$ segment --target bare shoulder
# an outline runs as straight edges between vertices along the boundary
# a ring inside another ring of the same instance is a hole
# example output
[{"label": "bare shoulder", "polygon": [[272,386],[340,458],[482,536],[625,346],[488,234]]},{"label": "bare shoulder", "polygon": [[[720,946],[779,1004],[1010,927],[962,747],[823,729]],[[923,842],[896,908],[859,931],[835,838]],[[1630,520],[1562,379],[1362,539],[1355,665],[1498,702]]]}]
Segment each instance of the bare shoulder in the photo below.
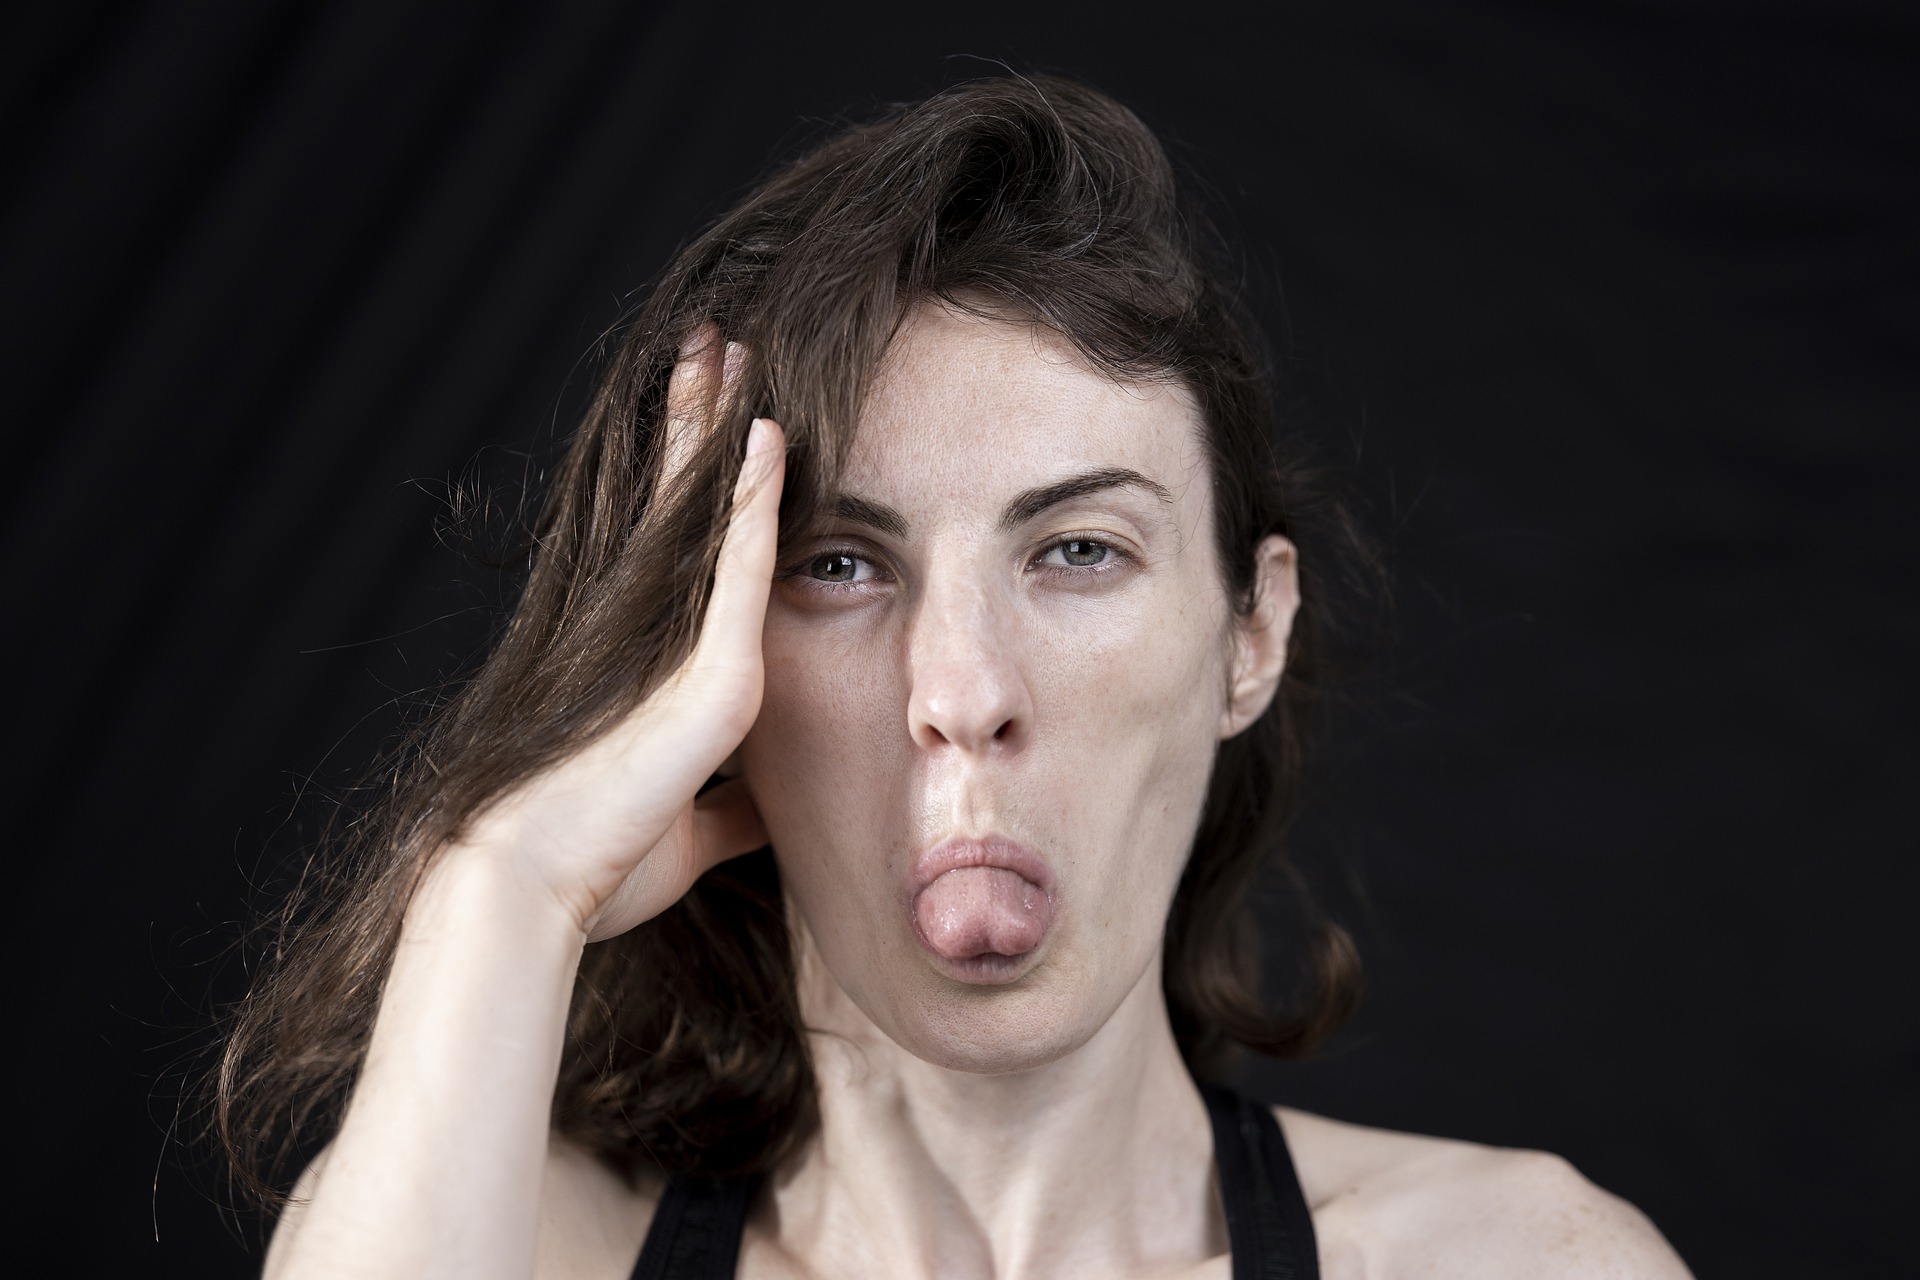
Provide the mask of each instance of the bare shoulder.
[{"label": "bare shoulder", "polygon": [[306,1216],[306,1210],[327,1164],[332,1147],[322,1149],[300,1174],[282,1207],[272,1233],[263,1270],[263,1280],[274,1280],[282,1272]]},{"label": "bare shoulder", "polygon": [[1357,1126],[1286,1108],[1276,1108],[1311,1209],[1326,1280],[1469,1277],[1484,1280],[1550,1275],[1575,1280],[1688,1280],[1689,1271],[1649,1220],[1628,1203],[1593,1185],[1562,1158],[1542,1152],[1504,1149]]},{"label": "bare shoulder", "polygon": [[585,1147],[557,1135],[551,1141],[542,1194],[537,1263],[537,1280],[623,1280],[631,1273],[663,1188],[657,1179],[643,1179],[636,1185],[628,1182]]},{"label": "bare shoulder", "polygon": [[[632,1186],[585,1147],[557,1135],[551,1139],[543,1181],[538,1232],[537,1275],[540,1280],[622,1280],[630,1274],[658,1202],[662,1184],[647,1178]],[[264,1280],[273,1280],[287,1257],[327,1163],[330,1148],[322,1150],[299,1177],[275,1227],[264,1271]]]}]

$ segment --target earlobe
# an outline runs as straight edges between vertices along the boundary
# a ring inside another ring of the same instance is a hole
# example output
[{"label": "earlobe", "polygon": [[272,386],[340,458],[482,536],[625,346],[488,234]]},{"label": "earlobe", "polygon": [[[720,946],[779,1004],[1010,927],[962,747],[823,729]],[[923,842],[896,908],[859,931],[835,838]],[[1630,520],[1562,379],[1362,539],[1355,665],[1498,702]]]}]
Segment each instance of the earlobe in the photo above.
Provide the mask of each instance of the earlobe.
[{"label": "earlobe", "polygon": [[1280,535],[1271,535],[1263,539],[1256,553],[1254,607],[1248,615],[1236,618],[1227,703],[1222,713],[1220,736],[1224,740],[1245,731],[1266,711],[1277,691],[1285,667],[1292,624],[1300,603],[1297,556],[1293,543]]}]

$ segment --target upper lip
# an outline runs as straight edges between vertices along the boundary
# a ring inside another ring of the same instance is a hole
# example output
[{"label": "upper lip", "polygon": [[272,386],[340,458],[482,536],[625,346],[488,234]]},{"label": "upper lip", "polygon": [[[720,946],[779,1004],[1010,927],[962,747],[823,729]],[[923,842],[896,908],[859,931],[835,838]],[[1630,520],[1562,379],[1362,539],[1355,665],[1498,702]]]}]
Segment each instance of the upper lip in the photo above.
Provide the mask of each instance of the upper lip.
[{"label": "upper lip", "polygon": [[1038,853],[1017,841],[998,835],[949,837],[921,852],[914,860],[911,870],[911,895],[916,896],[941,876],[955,869],[984,866],[1009,870],[1032,882],[1051,902],[1054,891],[1054,875],[1046,860]]}]

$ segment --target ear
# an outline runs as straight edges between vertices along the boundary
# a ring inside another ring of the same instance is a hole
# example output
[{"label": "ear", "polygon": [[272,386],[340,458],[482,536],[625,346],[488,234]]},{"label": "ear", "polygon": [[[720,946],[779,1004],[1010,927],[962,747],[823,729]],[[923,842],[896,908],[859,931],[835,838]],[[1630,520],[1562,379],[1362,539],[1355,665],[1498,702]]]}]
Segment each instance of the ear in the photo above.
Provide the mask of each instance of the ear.
[{"label": "ear", "polygon": [[1263,539],[1256,552],[1254,607],[1249,615],[1235,618],[1227,703],[1222,713],[1219,736],[1224,740],[1245,731],[1266,711],[1276,693],[1285,666],[1291,629],[1299,604],[1297,553],[1291,541],[1273,534]]}]

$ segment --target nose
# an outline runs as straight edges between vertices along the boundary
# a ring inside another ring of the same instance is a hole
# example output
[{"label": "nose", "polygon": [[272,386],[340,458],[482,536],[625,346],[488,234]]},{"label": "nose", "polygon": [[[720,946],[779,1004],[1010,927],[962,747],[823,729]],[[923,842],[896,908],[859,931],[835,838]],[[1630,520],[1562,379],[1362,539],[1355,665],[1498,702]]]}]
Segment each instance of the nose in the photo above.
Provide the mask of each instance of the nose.
[{"label": "nose", "polygon": [[1007,605],[979,585],[930,584],[912,625],[908,653],[911,691],[908,703],[909,730],[915,744],[927,750],[950,746],[972,754],[1017,749],[1030,730],[1033,703],[1020,654],[1018,626]]}]

